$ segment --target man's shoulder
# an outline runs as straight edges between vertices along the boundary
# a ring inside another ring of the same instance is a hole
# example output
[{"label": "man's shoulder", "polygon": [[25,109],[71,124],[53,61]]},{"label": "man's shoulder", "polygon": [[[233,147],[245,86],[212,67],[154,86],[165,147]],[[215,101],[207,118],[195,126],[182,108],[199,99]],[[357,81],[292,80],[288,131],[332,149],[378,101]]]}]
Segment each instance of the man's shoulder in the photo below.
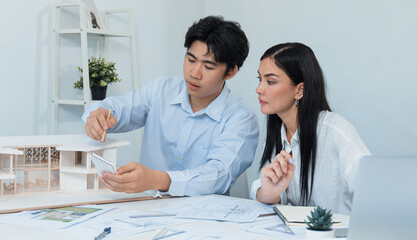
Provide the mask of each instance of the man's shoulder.
[{"label": "man's shoulder", "polygon": [[253,111],[245,102],[242,98],[237,96],[230,93],[227,98],[225,102],[224,107],[225,107],[224,114],[229,115],[240,116],[240,117],[244,116],[252,118],[255,118],[255,115]]}]

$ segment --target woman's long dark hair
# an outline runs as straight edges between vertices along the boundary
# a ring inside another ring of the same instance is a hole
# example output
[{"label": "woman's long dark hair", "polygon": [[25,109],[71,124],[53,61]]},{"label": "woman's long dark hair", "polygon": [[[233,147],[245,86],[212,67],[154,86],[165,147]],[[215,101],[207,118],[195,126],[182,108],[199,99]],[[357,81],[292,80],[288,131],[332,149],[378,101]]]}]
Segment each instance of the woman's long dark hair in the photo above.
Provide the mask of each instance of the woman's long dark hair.
[{"label": "woman's long dark hair", "polygon": [[[277,66],[285,72],[295,85],[304,82],[303,96],[299,101],[297,114],[300,143],[301,161],[300,171],[301,197],[299,200],[299,205],[308,205],[310,201],[313,185],[315,169],[317,146],[317,125],[319,113],[324,110],[331,111],[326,98],[325,91],[325,82],[323,74],[319,64],[312,50],[306,45],[299,43],[286,43],[276,45],[268,49],[260,59],[272,58]],[[267,118],[267,134],[265,147],[261,161],[261,168],[266,162],[270,162],[272,157],[273,152],[279,153],[282,148],[280,129],[281,129],[282,121],[277,114],[270,114]],[[312,184],[309,187],[309,178]]]}]

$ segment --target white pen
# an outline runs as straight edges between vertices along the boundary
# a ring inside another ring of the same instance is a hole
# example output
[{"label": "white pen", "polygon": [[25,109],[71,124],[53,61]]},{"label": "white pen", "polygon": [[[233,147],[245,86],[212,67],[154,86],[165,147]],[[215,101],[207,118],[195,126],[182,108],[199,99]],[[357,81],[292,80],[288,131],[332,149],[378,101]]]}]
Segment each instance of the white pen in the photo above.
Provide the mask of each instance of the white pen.
[{"label": "white pen", "polygon": [[[293,166],[294,164],[294,160],[292,159],[292,155],[291,158],[290,157],[289,161]],[[282,145],[282,150],[286,151],[285,146],[285,140],[284,143]],[[291,152],[291,150],[287,153],[291,155],[292,150]]]}]

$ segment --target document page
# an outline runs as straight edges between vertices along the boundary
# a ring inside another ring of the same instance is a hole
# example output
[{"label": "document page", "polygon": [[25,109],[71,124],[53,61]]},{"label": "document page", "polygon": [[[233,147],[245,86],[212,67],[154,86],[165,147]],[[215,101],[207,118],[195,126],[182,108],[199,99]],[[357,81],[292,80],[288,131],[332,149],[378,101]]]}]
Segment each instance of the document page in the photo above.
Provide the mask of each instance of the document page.
[{"label": "document page", "polygon": [[200,199],[197,199],[192,202],[189,202],[188,208],[178,213],[176,217],[179,218],[206,219],[204,220],[216,220],[236,222],[254,222],[259,215],[259,214],[263,212],[265,208],[264,204],[251,200],[234,198],[219,196],[215,195]]}]

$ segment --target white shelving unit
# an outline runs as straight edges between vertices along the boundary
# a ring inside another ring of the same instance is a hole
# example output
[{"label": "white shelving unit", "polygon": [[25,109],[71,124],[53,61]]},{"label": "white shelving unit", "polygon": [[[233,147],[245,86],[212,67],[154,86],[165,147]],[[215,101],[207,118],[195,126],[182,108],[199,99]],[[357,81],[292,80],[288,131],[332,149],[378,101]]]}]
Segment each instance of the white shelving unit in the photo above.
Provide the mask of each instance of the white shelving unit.
[{"label": "white shelving unit", "polygon": [[[88,52],[88,42],[89,38],[100,38],[104,41],[99,48],[100,56],[107,58],[108,38],[130,38],[130,43],[131,61],[132,89],[138,88],[137,74],[136,65],[137,67],[134,25],[133,14],[130,9],[116,10],[109,10],[103,11],[104,21],[104,26],[100,29],[92,29],[88,24],[86,2],[83,0],[79,0],[72,3],[63,3],[55,5],[53,21],[53,28],[52,71],[52,87],[53,91],[52,95],[53,113],[53,128],[54,134],[58,134],[59,128],[59,108],[61,105],[84,106],[88,105],[92,101],[91,96],[89,82],[88,60],[90,56]],[[59,85],[61,76],[60,55],[61,46],[60,45],[60,37],[66,34],[79,35],[80,38],[81,56],[83,72],[83,99],[64,99],[60,97],[60,89]],[[78,8],[79,24],[79,28],[61,28],[61,13],[63,8]],[[111,14],[127,14],[129,29],[127,32],[116,32],[107,29],[109,18]],[[92,0],[88,0],[93,4]]]}]

